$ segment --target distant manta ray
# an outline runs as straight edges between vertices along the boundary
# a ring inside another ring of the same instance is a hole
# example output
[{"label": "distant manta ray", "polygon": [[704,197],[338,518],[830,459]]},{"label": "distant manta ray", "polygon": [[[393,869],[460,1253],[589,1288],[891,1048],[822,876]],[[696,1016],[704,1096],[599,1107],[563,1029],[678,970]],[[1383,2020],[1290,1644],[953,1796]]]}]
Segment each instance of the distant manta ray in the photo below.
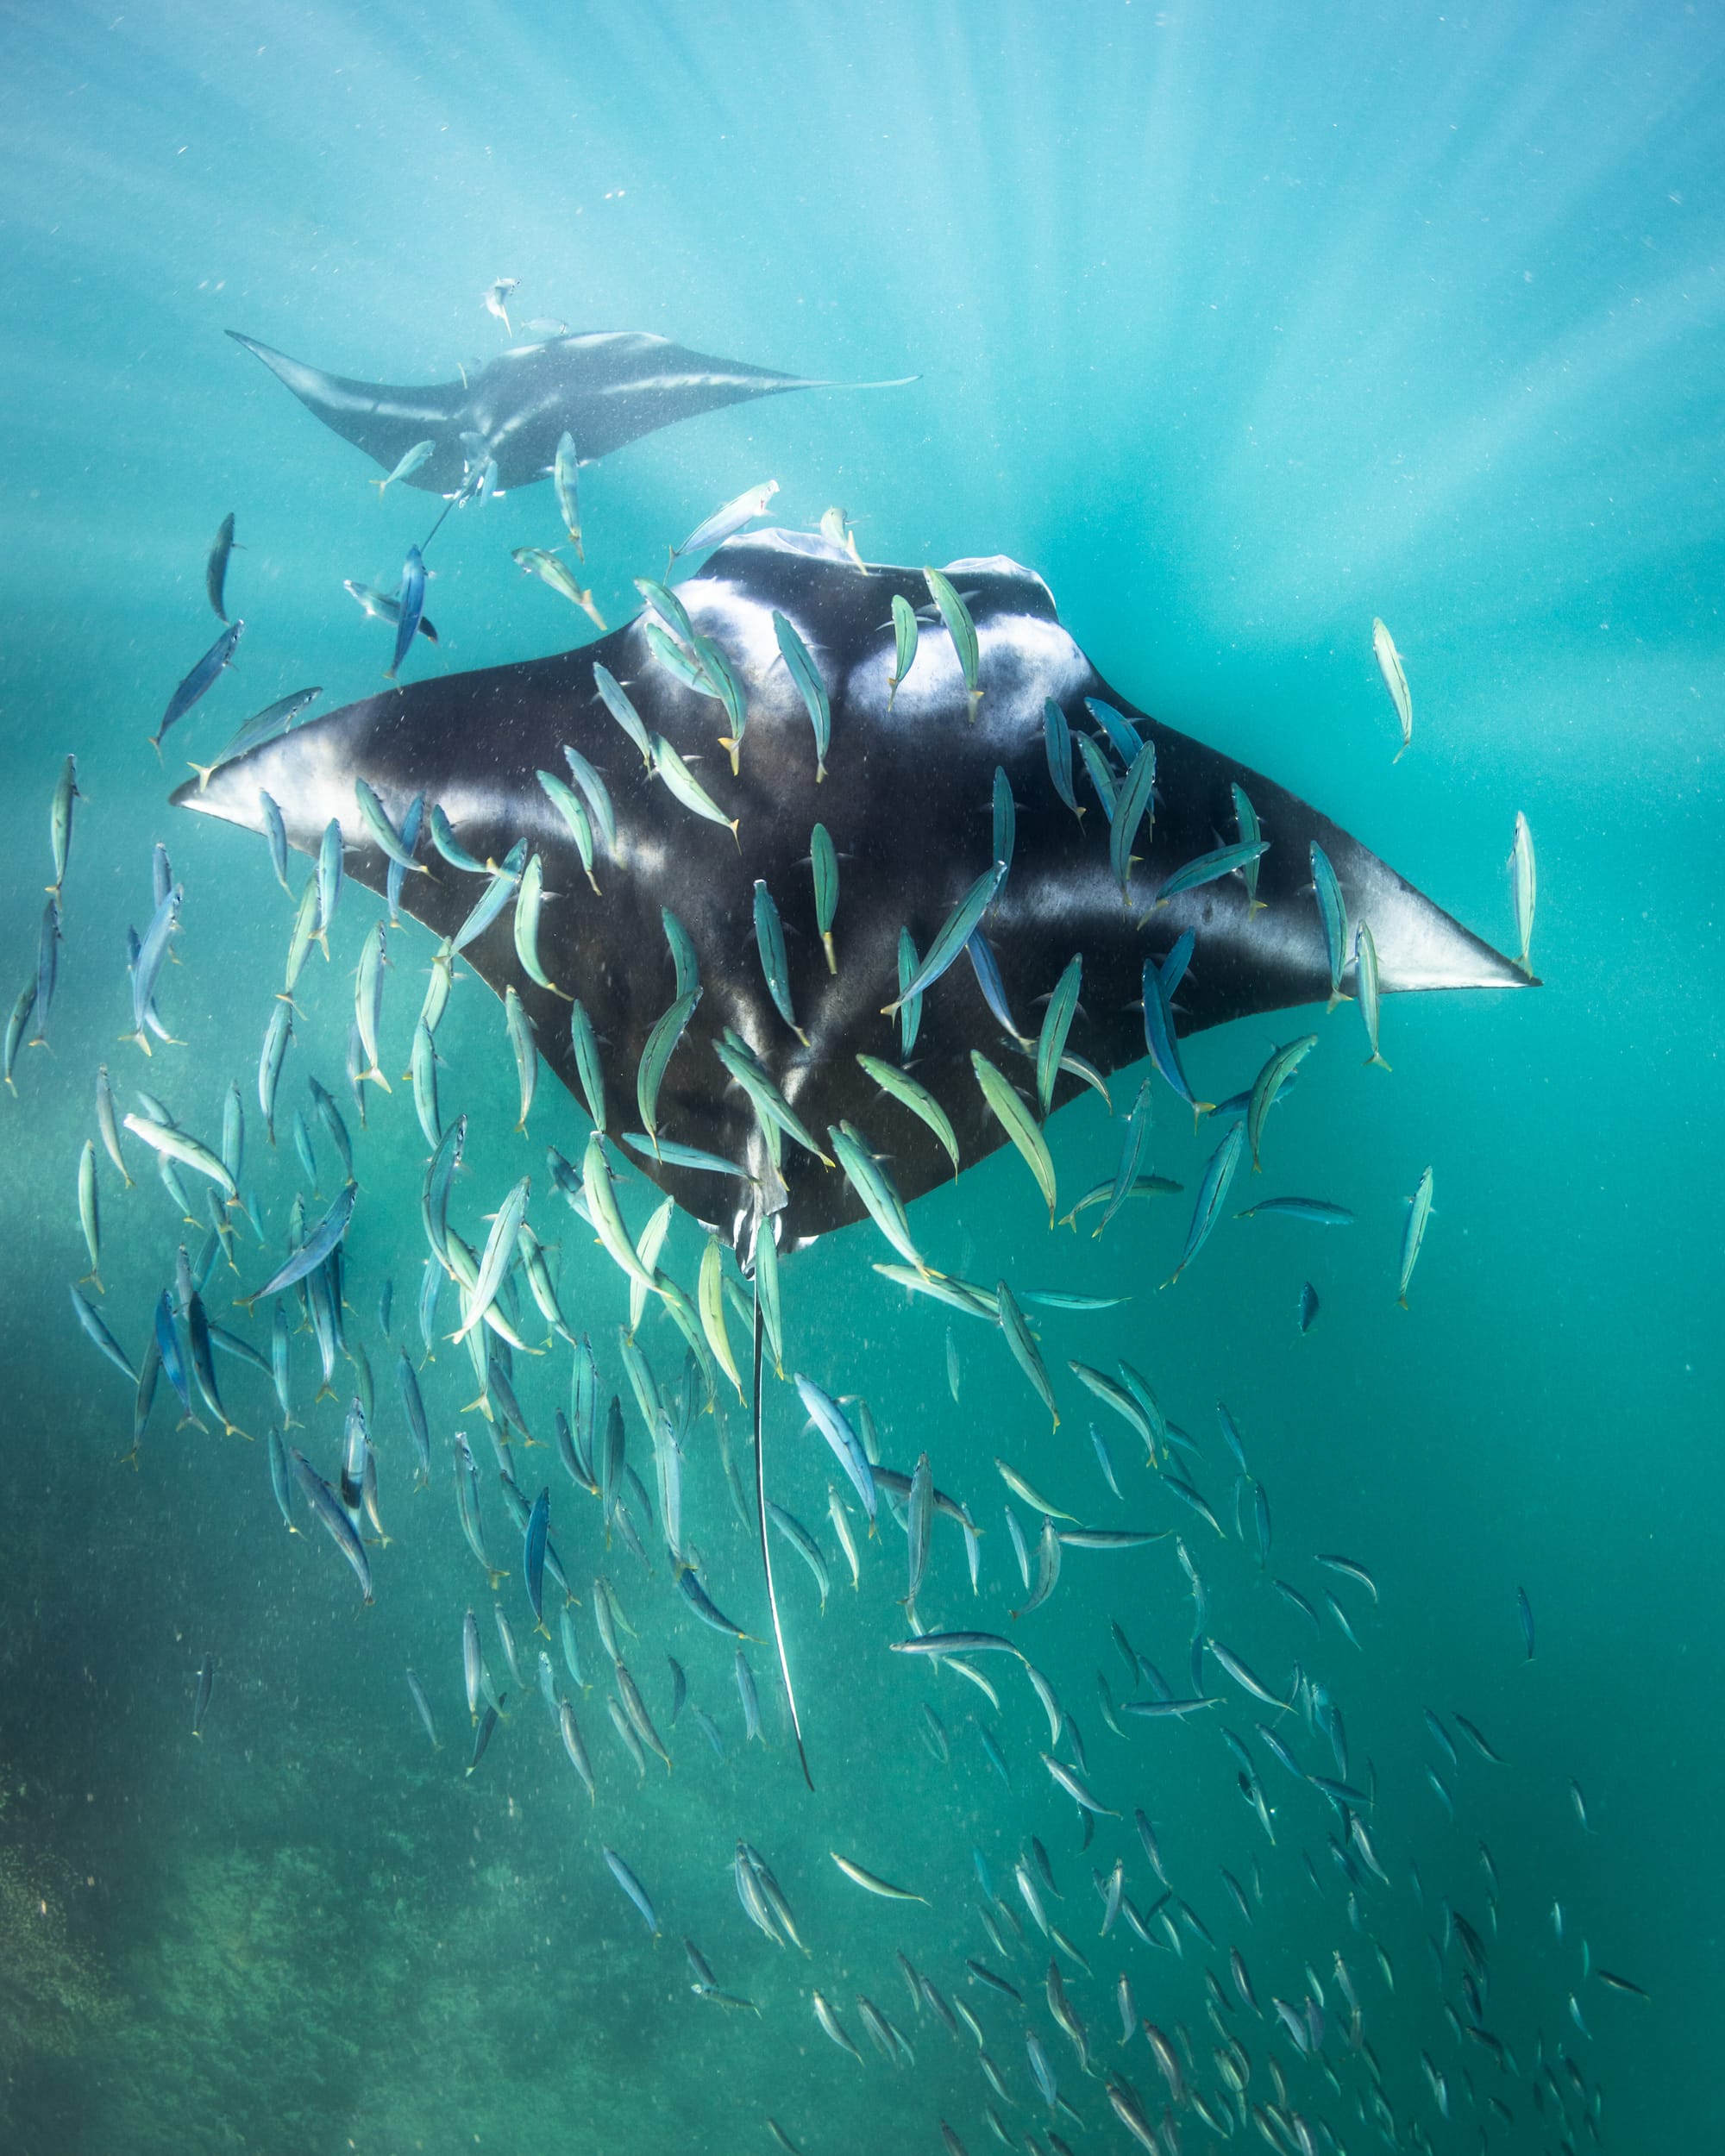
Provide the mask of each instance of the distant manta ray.
[{"label": "distant manta ray", "polygon": [[884,389],[908,385],[916,376],[884,382],[848,383],[800,378],[696,352],[647,332],[624,331],[581,334],[514,348],[498,356],[470,379],[417,388],[366,382],[325,373],[231,329],[229,336],[258,357],[321,421],[390,472],[417,442],[430,439],[435,451],[404,483],[434,493],[452,494],[461,486],[468,460],[463,436],[482,439],[502,490],[530,484],[549,474],[562,433],[571,434],[581,464],[592,463],[656,430],[739,402],[794,391],[825,388]]},{"label": "distant manta ray", "polygon": [[[1040,578],[1000,556],[948,565],[975,625],[977,702],[918,569],[859,566],[836,543],[808,534],[768,530],[730,541],[676,589],[696,639],[721,652],[747,703],[737,778],[720,745],[725,708],[696,688],[662,625],[644,614],[580,650],[390,688],[236,757],[176,792],[175,803],[261,831],[260,788],[279,803],[290,843],[314,856],[330,820],[341,823],[348,872],[380,892],[390,866],[360,814],[354,780],[367,780],[398,830],[415,797],[442,808],[475,859],[501,861],[520,841],[543,858],[541,968],[588,1011],[600,1044],[612,1135],[637,1127],[637,1077],[644,1049],[677,994],[662,910],[674,913],[697,956],[702,996],[664,1070],[656,1112],[666,1158],[637,1146],[633,1163],[699,1219],[724,1221],[741,1248],[762,1213],[781,1212],[787,1244],[862,1217],[848,1176],[787,1139],[776,1170],[749,1098],[714,1052],[727,1028],[742,1038],[825,1151],[831,1124],[857,1125],[907,1202],[955,1172],[933,1131],[879,1087],[857,1057],[896,1061],[900,932],[925,956],[994,856],[997,771],[1016,803],[1011,863],[981,924],[1020,1037],[1035,1035],[1045,1000],[1075,954],[1084,962],[1071,1051],[1108,1073],[1145,1055],[1143,968],[1191,930],[1196,943],[1175,1006],[1181,1034],[1327,998],[1332,977],[1309,852],[1315,841],[1333,866],[1351,925],[1370,921],[1383,991],[1525,987],[1527,977],[1315,809],[1224,755],[1145,716],[1109,688],[1065,629]],[[1034,1095],[1032,1060],[993,1014],[963,957],[925,991],[913,1068],[950,1118],[965,1166],[1006,1142],[970,1058],[975,1049]],[[1123,898],[1099,793],[1082,818],[1057,794],[1044,737],[1045,699],[1088,739],[1094,764],[1120,755],[1085,701],[1101,699],[1155,751],[1156,796]],[[580,1100],[568,1002],[529,977],[505,909],[464,953],[499,995],[512,987],[531,1017],[543,1057]],[[536,774],[567,773],[566,743],[601,771],[615,803],[616,843],[590,888],[570,832]],[[597,695],[595,661],[627,686],[648,731],[679,751],[737,833],[693,813],[645,763]],[[422,842],[401,904],[440,937],[459,930],[486,885]],[[1235,834],[1239,787],[1263,824],[1256,906],[1237,874],[1157,899],[1163,885]],[[806,699],[781,658],[777,616],[795,628],[831,700],[831,742],[823,783]],[[780,1012],[757,954],[756,879],[782,919],[790,1001],[806,1044]],[[818,821],[837,849],[836,971],[825,957],[810,860]],[[894,600],[925,610],[916,655],[894,694]],[[735,1164],[729,1176],[674,1160],[680,1146]],[[1056,1106],[1083,1090],[1082,1075],[1058,1076]]]}]

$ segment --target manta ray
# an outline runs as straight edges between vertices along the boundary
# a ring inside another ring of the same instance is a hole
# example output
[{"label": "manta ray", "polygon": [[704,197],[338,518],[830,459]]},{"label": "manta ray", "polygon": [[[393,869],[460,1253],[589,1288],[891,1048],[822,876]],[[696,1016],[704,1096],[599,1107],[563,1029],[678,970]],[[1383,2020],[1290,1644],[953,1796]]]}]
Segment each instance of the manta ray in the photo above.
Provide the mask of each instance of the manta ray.
[{"label": "manta ray", "polygon": [[[728,1031],[744,1042],[825,1155],[832,1126],[851,1123],[906,1203],[956,1173],[941,1140],[857,1060],[898,1061],[900,932],[925,957],[1005,847],[1011,856],[976,931],[999,978],[992,1001],[963,956],[923,992],[910,1070],[947,1113],[965,1167],[1007,1140],[971,1057],[975,1050],[1033,1100],[1033,1049],[1044,1002],[1076,956],[1082,986],[1052,1107],[1145,1055],[1145,966],[1193,940],[1172,1010],[1180,1036],[1328,998],[1333,976],[1310,849],[1320,846],[1340,888],[1351,987],[1357,924],[1370,923],[1383,993],[1526,987],[1527,977],[1327,818],[1281,786],[1142,711],[1106,683],[1067,630],[1041,578],[999,555],[945,565],[975,632],[969,668],[921,569],[862,563],[831,538],[772,529],[730,540],[677,588],[691,634],[721,653],[747,705],[734,777],[728,712],[651,610],[589,645],[558,655],[388,688],[240,755],[174,793],[177,804],[261,832],[260,792],[273,797],[292,846],[314,856],[332,818],[341,824],[348,873],[381,892],[391,866],[358,810],[354,782],[367,780],[398,830],[415,799],[440,807],[477,863],[500,862],[519,843],[541,857],[545,898],[536,950],[552,989],[529,977],[506,910],[463,954],[498,993],[513,987],[534,1025],[542,1056],[581,1100],[568,998],[578,998],[599,1039],[612,1138],[637,1128],[637,1075],[650,1035],[677,996],[667,911],[696,955],[700,998],[665,1067],[656,1124],[664,1157],[637,1145],[631,1163],[699,1219],[727,1226],[738,1247],[768,1213],[794,1244],[862,1216],[848,1175],[788,1139],[775,1169],[754,1107],[716,1052]],[[1102,789],[1057,786],[1049,747],[1051,704],[1121,787],[1132,745],[1154,749],[1156,784],[1121,886]],[[536,774],[568,778],[567,744],[600,773],[614,804],[616,839],[585,874],[571,830]],[[400,903],[438,938],[455,934],[486,885],[421,840]],[[1262,827],[1254,898],[1240,872],[1159,897],[1183,868],[1239,838],[1240,792]],[[824,775],[808,700],[784,655],[783,621],[818,668],[831,712]],[[811,864],[817,824],[829,836],[838,868],[830,968]],[[599,696],[597,667],[624,686],[651,737],[651,766]],[[760,886],[783,926],[783,978],[770,983],[756,931]],[[895,689],[894,599],[919,611],[915,655]],[[694,811],[665,780],[672,749],[724,822]],[[731,1166],[716,1171],[675,1157],[688,1148]]]},{"label": "manta ray", "polygon": [[572,435],[580,464],[592,463],[660,429],[737,403],[803,389],[904,387],[914,376],[886,382],[848,383],[803,378],[697,352],[652,334],[636,331],[585,333],[512,348],[469,379],[419,388],[369,382],[330,374],[230,329],[228,335],[255,355],[328,427],[370,456],[387,473],[422,440],[434,442],[432,454],[403,482],[434,493],[452,494],[460,487],[476,440],[496,465],[499,490],[524,486],[548,475],[563,432]]}]

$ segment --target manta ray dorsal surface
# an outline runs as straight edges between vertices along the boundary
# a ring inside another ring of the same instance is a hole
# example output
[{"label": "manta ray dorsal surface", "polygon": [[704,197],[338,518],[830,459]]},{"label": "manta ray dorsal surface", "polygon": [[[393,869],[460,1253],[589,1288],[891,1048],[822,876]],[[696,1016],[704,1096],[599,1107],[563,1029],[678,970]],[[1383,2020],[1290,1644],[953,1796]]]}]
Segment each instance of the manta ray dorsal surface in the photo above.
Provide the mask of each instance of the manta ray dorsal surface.
[{"label": "manta ray dorsal surface", "polygon": [[[341,822],[348,873],[381,891],[390,865],[359,814],[354,781],[365,778],[397,827],[416,795],[441,806],[474,857],[500,861],[521,840],[545,862],[538,953],[551,979],[585,1005],[602,1046],[613,1135],[632,1127],[637,1065],[675,993],[662,911],[674,912],[695,953],[702,998],[663,1071],[656,1119],[661,1138],[768,1175],[756,1109],[717,1053],[727,1032],[738,1037],[823,1151],[830,1127],[849,1121],[882,1154],[906,1201],[950,1177],[952,1165],[935,1131],[882,1094],[856,1056],[897,1061],[900,932],[925,957],[993,862],[1000,771],[1014,804],[1013,854],[981,922],[1008,1012],[1025,1037],[1075,953],[1084,968],[1069,1049],[1106,1074],[1144,1056],[1143,968],[1191,930],[1195,945],[1174,1008],[1180,1035],[1327,998],[1331,968],[1309,862],[1314,843],[1332,864],[1352,922],[1371,921],[1383,990],[1525,987],[1527,977],[1318,811],[1268,779],[1145,715],[1107,686],[1064,628],[1042,580],[999,556],[950,564],[946,573],[975,627],[978,697],[973,697],[922,570],[856,563],[838,546],[806,534],[768,530],[731,540],[677,590],[691,635],[721,654],[747,705],[737,775],[730,771],[727,707],[650,611],[577,651],[390,688],[301,727],[178,790],[176,803],[259,830],[260,788],[279,805],[290,843],[313,855],[330,819]],[[1034,1100],[1033,1057],[1005,1033],[963,956],[925,991],[911,1074],[947,1112],[966,1165],[1006,1142],[1002,1123],[977,1086],[975,1050]],[[1101,797],[1079,780],[1081,818],[1056,795],[1044,732],[1048,699],[1125,787],[1120,743],[1138,736],[1156,754],[1154,802],[1138,834],[1123,899]],[[512,988],[534,1022],[543,1056],[580,1100],[568,1004],[526,975],[505,911],[464,953],[497,993]],[[596,857],[597,896],[536,772],[566,772],[566,743],[600,774],[615,807],[616,849]],[[849,1178],[787,1138],[781,1148],[785,1235],[802,1238],[861,1217]],[[1236,786],[1250,796],[1265,837],[1253,904],[1240,874],[1227,874],[1157,904],[1160,886],[1234,833]],[[458,929],[483,887],[423,842],[401,903],[438,937]],[[596,693],[594,665],[605,667],[723,820],[694,811],[644,761]],[[701,1219],[748,1215],[750,1188],[649,1153],[636,1164]],[[790,623],[818,667],[831,711],[827,778],[819,781],[809,708],[785,661],[775,616]],[[840,875],[829,971],[816,918],[810,846],[817,821],[831,834]],[[756,882],[764,884],[782,928],[787,1024],[757,949]],[[888,710],[895,595],[919,611],[917,655]],[[1057,1107],[1082,1084],[1064,1072],[1056,1081]],[[1086,699],[1111,707],[1105,729]]]}]

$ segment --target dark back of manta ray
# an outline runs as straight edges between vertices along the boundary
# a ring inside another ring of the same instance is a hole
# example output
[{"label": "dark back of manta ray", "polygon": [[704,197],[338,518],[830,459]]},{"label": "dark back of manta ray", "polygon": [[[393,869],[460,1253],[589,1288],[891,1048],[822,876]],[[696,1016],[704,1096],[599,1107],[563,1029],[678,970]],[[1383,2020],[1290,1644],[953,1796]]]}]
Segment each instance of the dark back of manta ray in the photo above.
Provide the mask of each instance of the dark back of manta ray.
[{"label": "dark back of manta ray", "polygon": [[[1033,1044],[1045,999],[1075,954],[1084,968],[1070,1050],[1107,1074],[1143,1057],[1142,968],[1191,927],[1196,944],[1175,1012],[1181,1034],[1325,999],[1330,968],[1308,862],[1315,841],[1334,866],[1353,923],[1371,921],[1384,990],[1526,985],[1525,976],[1318,812],[1265,778],[1143,714],[1102,680],[1064,630],[1041,580],[1001,558],[950,565],[979,633],[981,699],[973,715],[955,650],[919,569],[856,566],[823,540],[770,530],[728,542],[678,589],[696,628],[724,649],[749,698],[739,777],[731,777],[722,705],[683,686],[651,657],[640,618],[575,652],[397,687],[328,715],[178,791],[175,801],[258,830],[260,787],[279,803],[292,844],[313,854],[330,818],[342,821],[350,874],[381,891],[389,868],[359,820],[353,781],[367,779],[398,825],[415,794],[442,804],[471,853],[499,860],[522,837],[544,858],[542,966],[588,1010],[602,1043],[611,1134],[637,1128],[637,1069],[646,1037],[674,995],[662,908],[678,915],[699,953],[702,1001],[667,1071],[656,1108],[659,1137],[736,1161],[756,1183],[641,1159],[643,1169],[694,1214],[742,1238],[760,1188],[792,1242],[862,1217],[846,1177],[785,1140],[782,1186],[769,1169],[753,1109],[712,1052],[727,1025],[750,1042],[819,1143],[841,1119],[858,1125],[906,1201],[947,1179],[951,1165],[932,1133],[861,1070],[858,1052],[897,1061],[899,1030],[881,1010],[897,993],[900,929],[924,952],[992,857],[994,769],[1004,770],[1017,810],[1011,868],[984,923],[1018,1032]],[[966,1165],[1006,1141],[971,1063],[980,1049],[1034,1102],[1033,1051],[1003,1032],[963,957],[926,992],[910,1069],[951,1117]],[[1154,816],[1138,833],[1127,899],[1110,868],[1107,820],[1081,772],[1082,820],[1058,799],[1044,749],[1044,703],[1051,696],[1075,730],[1099,733],[1084,699],[1106,700],[1155,745]],[[499,994],[512,984],[534,1022],[543,1056],[579,1100],[568,1002],[525,977],[507,911],[464,955]],[[618,856],[597,862],[597,897],[536,772],[568,776],[566,743],[602,771],[617,805]],[[647,725],[678,749],[739,832],[691,814],[644,764],[595,695],[595,661],[625,682]],[[1237,837],[1234,785],[1250,796],[1266,837],[1255,914],[1237,876],[1156,905],[1159,885],[1177,868]],[[404,907],[440,937],[457,930],[484,887],[421,843],[430,874],[408,877]],[[774,611],[791,620],[814,655],[831,699],[831,742],[822,782],[807,710],[777,652]],[[753,885],[764,879],[784,921],[797,1038],[773,1006],[756,946]],[[837,974],[829,973],[817,930],[809,849],[815,822],[825,824],[840,858]],[[921,611],[918,655],[888,711],[895,592]],[[1238,1082],[1255,1071],[1268,1041],[1251,1044]],[[1082,1086],[1063,1075],[1057,1106]]]}]

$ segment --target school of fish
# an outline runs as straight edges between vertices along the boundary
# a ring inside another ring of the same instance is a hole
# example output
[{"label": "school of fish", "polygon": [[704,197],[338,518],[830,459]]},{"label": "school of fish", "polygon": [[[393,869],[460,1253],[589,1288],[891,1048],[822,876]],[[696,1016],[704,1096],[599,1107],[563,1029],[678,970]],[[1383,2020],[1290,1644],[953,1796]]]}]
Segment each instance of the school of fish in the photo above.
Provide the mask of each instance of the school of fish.
[{"label": "school of fish", "polygon": [[[990,2142],[1035,2156],[1136,2147],[1158,2156],[1236,2135],[1285,2155],[1601,2145],[1605,2099],[1587,2064],[1591,2019],[1645,1993],[1598,1963],[1561,1896],[1550,1908],[1570,1987],[1534,2001],[1493,1987],[1498,1924],[1527,1921],[1471,1821],[1481,1778],[1504,1772],[1516,1745],[1448,1703],[1427,1708],[1427,1787],[1381,1782],[1350,1697],[1380,1600],[1397,1591],[1356,1555],[1284,1547],[1251,1442],[1222,1400],[1182,1427],[1164,1400],[1204,1391],[1201,1374],[1055,1352],[1049,1335],[1159,1284],[1141,1257],[1120,1258],[1117,1297],[963,1279],[929,1263],[917,1224],[859,1131],[811,1131],[739,1040],[720,1049],[775,1150],[788,1138],[854,1181],[913,1325],[941,1323],[955,1407],[972,1340],[1000,1336],[1038,1406],[1019,1429],[990,1432],[1000,1485],[952,1486],[932,1408],[918,1439],[896,1443],[869,1409],[867,1368],[795,1366],[796,1263],[762,1226],[750,1278],[716,1232],[686,1283],[661,1264],[673,1223],[613,1139],[602,1044],[572,1016],[591,1135],[505,1188],[463,1194],[468,1115],[445,1113],[436,1038],[466,943],[507,907],[531,979],[548,863],[472,857],[439,803],[420,802],[398,829],[361,780],[357,811],[392,865],[389,903],[356,928],[343,1103],[315,1074],[294,1101],[285,1076],[294,1043],[331,1036],[305,968],[329,946],[346,887],[339,824],[297,887],[276,819],[271,859],[292,907],[281,983],[255,999],[260,1041],[235,1044],[216,1131],[187,1113],[168,968],[196,901],[158,843],[118,999],[122,1039],[91,1081],[93,1128],[67,1178],[88,1268],[70,1292],[76,1322],[126,1386],[135,1463],[166,1418],[210,1445],[250,1434],[284,1526],[279,1564],[328,1563],[367,1607],[415,1560],[412,1504],[455,1505],[472,1568],[447,1583],[448,1664],[401,1677],[428,1744],[467,1714],[448,1771],[481,1778],[494,1745],[539,1743],[566,1762],[594,1896],[615,1890],[643,1955],[681,1938],[690,2009],[729,2009],[770,2091],[733,2145],[818,2149],[829,2072],[913,2073],[932,2045],[968,2059],[969,2107],[929,2108],[925,2146],[957,2156]],[[657,1768],[722,1780],[737,1735],[781,1749],[786,1808],[816,1806],[838,1878],[903,1926],[893,1954],[805,1922],[766,1851],[741,1833],[695,1848],[643,1846],[630,1800]],[[937,1867],[934,1832],[890,1825],[823,1777],[821,1724],[836,1705],[797,1695],[798,1640],[819,1624],[892,1685],[898,1726],[873,1740],[919,1745],[946,1776],[961,1745],[987,1764],[965,1787],[975,1846],[969,1871]],[[977,1082],[1037,1185],[1054,1274],[1068,1229],[1102,1236],[1128,1201],[1179,1194],[1151,1168],[1151,1078],[1110,1106],[1120,1144],[1115,1169],[1063,1210],[1044,1125],[1080,1001],[1082,954],[1050,990],[1038,1036],[972,1055]],[[1294,1037],[1228,1102],[1195,1100],[1179,1063],[1175,999],[1192,938],[1144,979],[1152,1069],[1217,1133],[1169,1286],[1197,1260],[1229,1213],[1238,1176],[1274,1154],[1272,1110],[1321,1042]],[[947,1113],[908,1069],[923,998],[972,941],[1011,861],[1013,802],[996,799],[995,858],[932,946],[881,986],[901,1056],[863,1058],[875,1081],[959,1155]],[[389,1276],[361,1291],[347,1268],[348,1230],[367,1205],[367,1126],[380,1115],[417,1119],[426,1151],[421,1203]],[[435,950],[411,1027],[385,1009],[399,891],[428,846],[475,879],[469,924]],[[5,1081],[49,1034],[79,789],[68,755],[49,805],[53,882],[5,1041]],[[1107,1564],[1120,1580],[1081,1723],[1040,1664],[1063,1578]],[[1329,941],[1332,1006],[1352,993],[1370,1062],[1383,1069],[1374,945],[1314,845],[1311,888]],[[675,1145],[658,1116],[662,1080],[701,999],[693,957],[666,919],[676,990],[634,1074],[637,1151]],[[726,706],[730,757],[745,750],[746,697],[661,584],[641,580],[663,657]],[[894,693],[930,636],[950,636],[970,709],[984,693],[963,597],[932,567],[926,618],[894,599]],[[1154,756],[1113,768],[1088,735],[1076,747],[1113,812],[1099,840],[1130,903],[1134,836],[1153,808]],[[233,664],[243,623],[227,613],[233,516],[210,550],[205,588],[223,630],[168,698],[152,743],[183,721]],[[571,752],[571,776],[540,772],[589,883],[606,844],[605,782]],[[1224,1865],[1164,1843],[1157,1784],[1173,1773],[1214,1786]],[[110,1322],[99,1269],[119,1211],[128,1235],[160,1240],[160,1294]],[[432,629],[423,614],[427,536],[392,593],[346,587],[393,636],[392,676]],[[724,820],[689,767],[640,726],[624,685],[605,674],[594,690],[683,807]],[[697,1941],[679,1914],[684,1881],[720,1865],[734,1880],[737,1922]],[[1406,1307],[1434,1204],[1433,1167],[1417,1175],[1383,1301]],[[779,617],[781,658],[806,703],[821,767],[833,755],[819,655]],[[1243,796],[1238,835],[1181,874],[1254,883],[1267,843]],[[814,930],[835,968],[840,857],[821,824],[811,848]],[[719,544],[767,510],[771,481],[731,500],[668,551],[672,563]],[[1510,867],[1521,966],[1529,968],[1536,887],[1532,833],[1518,815]],[[824,1447],[825,1514],[792,1510],[775,1458]],[[779,909],[756,885],[756,957],[793,1029]],[[503,1015],[524,1132],[539,1069],[532,1030],[511,991]],[[1325,1198],[1274,1194],[1233,1214],[1346,1229],[1354,1214]],[[260,711],[201,774],[297,724],[317,689]],[[1413,720],[1402,658],[1381,621],[1371,642],[1408,747]],[[517,562],[604,625],[555,548],[524,548]],[[204,1742],[221,1714],[219,1642],[198,1667],[190,1730]],[[583,553],[573,442],[550,473],[568,544]],[[437,1357],[473,1383],[461,1427],[422,1388]],[[1075,812],[1071,730],[1050,718],[1050,793]],[[1392,1961],[1384,1912],[1413,1908],[1427,1951]],[[1051,1791],[1074,1845],[1057,1858],[1027,1821]],[[574,1229],[611,1263],[604,1278],[554,1260]],[[768,2027],[821,2033],[821,2057],[773,2047]],[[734,1521],[700,1516],[717,1457]],[[392,1280],[417,1264],[414,1320],[398,1317]],[[731,1534],[763,1570],[703,1557]],[[1534,1612],[1516,1589],[1522,1656],[1535,1658]],[[489,482],[479,462],[454,502],[483,503]],[[1303,1332],[1320,1313],[1309,1281],[1294,1317]],[[153,1172],[172,1209],[145,1215]],[[505,278],[484,301],[507,327]]]}]

